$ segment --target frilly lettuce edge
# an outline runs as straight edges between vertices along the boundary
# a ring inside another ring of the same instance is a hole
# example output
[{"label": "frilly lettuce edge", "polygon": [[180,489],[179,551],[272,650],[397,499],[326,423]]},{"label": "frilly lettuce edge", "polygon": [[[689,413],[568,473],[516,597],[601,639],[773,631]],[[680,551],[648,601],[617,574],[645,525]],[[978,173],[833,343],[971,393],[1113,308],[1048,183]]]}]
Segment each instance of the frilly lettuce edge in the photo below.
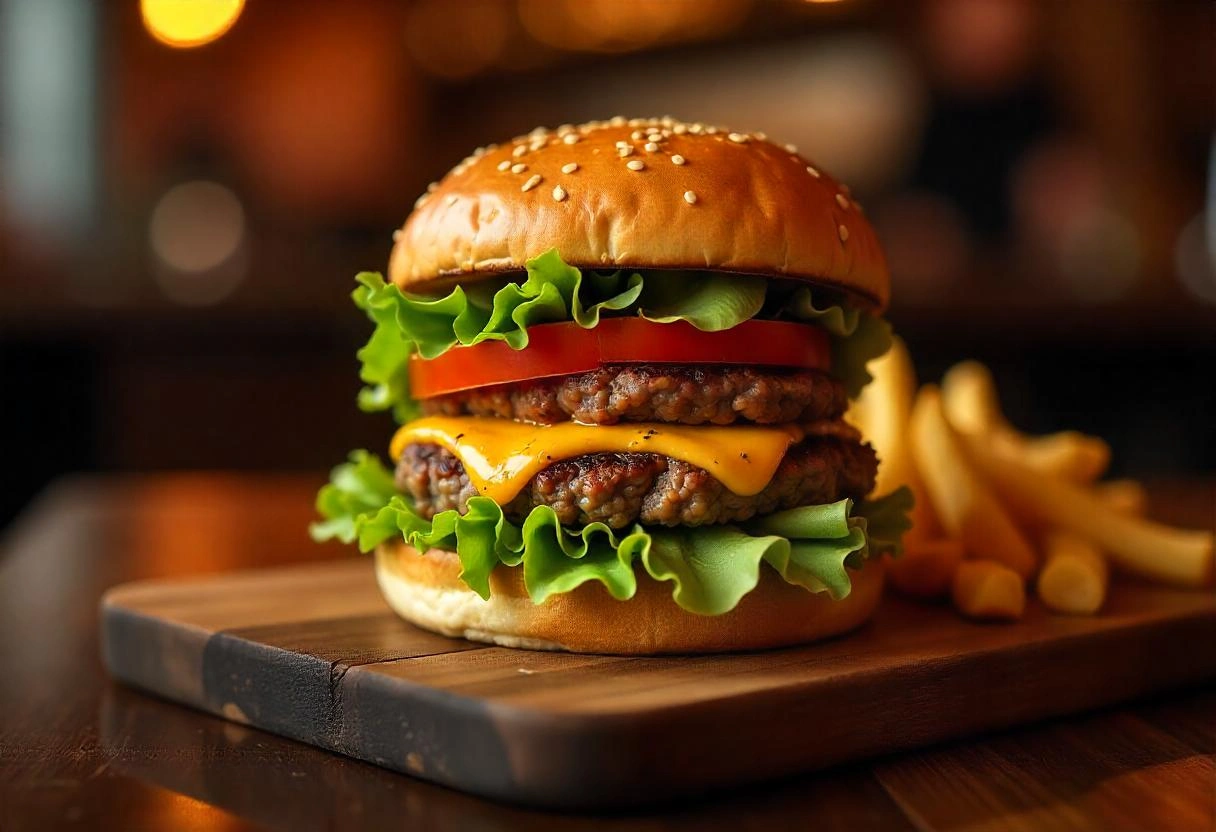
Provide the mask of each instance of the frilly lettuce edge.
[{"label": "frilly lettuce edge", "polygon": [[649,272],[619,271],[608,274],[580,270],[564,262],[554,248],[526,262],[526,280],[498,287],[476,283],[454,289],[442,298],[406,294],[374,272],[360,272],[352,298],[374,324],[373,334],[357,354],[365,387],[359,394],[358,405],[366,411],[391,410],[398,421],[405,422],[417,414],[416,404],[409,396],[408,357],[415,352],[430,360],[457,346],[470,346],[489,340],[503,341],[516,350],[527,347],[529,326],[570,320],[585,328],[594,328],[604,314],[635,315],[661,323],[685,321],[704,331],[718,331],[731,328],[764,312],[769,317],[813,322],[830,332],[834,374],[843,381],[851,399],[871,380],[865,364],[886,352],[891,343],[891,327],[881,318],[852,307],[816,304],[808,286],[782,287],[763,277],[669,270],[656,280]]},{"label": "frilly lettuce edge", "polygon": [[653,580],[670,582],[673,602],[691,613],[710,616],[728,613],[759,581],[761,568],[771,568],[785,581],[814,593],[825,592],[838,601],[851,591],[850,569],[857,569],[866,558],[899,553],[912,502],[911,492],[904,487],[883,498],[856,504],[849,500],[782,511],[745,524],[668,529],[637,526],[617,531],[597,522],[578,529],[565,529],[550,506],[537,506],[519,525],[506,518],[498,505],[486,497],[471,497],[463,514],[449,509],[429,520],[421,517],[395,488],[391,474],[374,454],[359,450],[332,472],[330,482],[319,491],[315,505],[322,519],[309,529],[314,539],[356,543],[363,552],[398,537],[421,552],[434,548],[455,551],[461,563],[461,579],[484,599],[490,596],[490,573],[498,567],[521,568],[530,599],[538,605],[553,595],[569,592],[589,581],[599,581],[614,598],[625,601],[636,593],[639,567]]}]

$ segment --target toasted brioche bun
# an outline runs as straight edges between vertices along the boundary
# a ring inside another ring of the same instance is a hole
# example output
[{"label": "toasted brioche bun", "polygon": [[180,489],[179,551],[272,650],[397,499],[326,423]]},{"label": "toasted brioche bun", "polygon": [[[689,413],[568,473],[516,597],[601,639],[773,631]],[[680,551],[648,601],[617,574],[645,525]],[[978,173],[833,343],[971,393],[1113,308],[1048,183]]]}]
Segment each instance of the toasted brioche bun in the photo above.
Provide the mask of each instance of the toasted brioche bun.
[{"label": "toasted brioche bun", "polygon": [[773,571],[762,566],[760,583],[732,611],[720,616],[699,616],[683,610],[671,599],[671,585],[640,573],[637,594],[627,602],[613,599],[599,582],[589,582],[568,593],[553,596],[541,605],[532,604],[523,585],[522,568],[499,568],[490,576],[491,598],[484,600],[459,580],[460,562],[452,551],[431,550],[422,555],[400,540],[378,546],[375,557],[377,578],[384,597],[394,611],[417,626],[447,635],[512,647],[594,653],[643,655],[753,650],[815,641],[855,629],[871,617],[881,596],[884,569],[880,559],[868,559],[861,570],[851,572],[852,593],[836,602],[825,593],[814,594],[785,582]]},{"label": "toasted brioche bun", "polygon": [[[756,136],[685,124],[669,119],[616,119],[548,131],[541,128],[502,145],[477,150],[424,194],[396,237],[388,269],[397,286],[415,291],[441,288],[523,268],[526,260],[555,247],[568,264],[592,268],[698,269],[800,279],[836,287],[881,310],[889,298],[889,274],[873,229],[845,188],[800,155]],[[622,141],[629,155],[620,156]]]}]

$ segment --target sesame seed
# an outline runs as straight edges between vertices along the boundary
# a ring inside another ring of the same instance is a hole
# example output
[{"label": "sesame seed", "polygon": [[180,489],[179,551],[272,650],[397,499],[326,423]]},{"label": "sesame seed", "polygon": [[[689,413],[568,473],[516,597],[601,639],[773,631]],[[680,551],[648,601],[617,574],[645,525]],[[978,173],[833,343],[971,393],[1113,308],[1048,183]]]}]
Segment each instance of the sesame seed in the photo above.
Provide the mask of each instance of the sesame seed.
[{"label": "sesame seed", "polygon": [[645,168],[645,164],[640,160],[632,160],[626,163],[627,168],[633,171],[640,171]]},{"label": "sesame seed", "polygon": [[517,158],[522,156],[528,152],[527,146],[522,145],[518,145],[513,150],[512,155]]},{"label": "sesame seed", "polygon": [[429,194],[425,193],[418,197],[414,204],[414,208],[417,209],[423,206],[428,199]]},{"label": "sesame seed", "polygon": [[811,166],[807,166],[806,170],[809,174],[815,178],[820,178],[821,174],[815,167]]},{"label": "sesame seed", "polygon": [[438,182],[433,181],[427,185],[427,190],[428,194],[434,192],[438,187]]},{"label": "sesame seed", "polygon": [[644,149],[648,152],[657,152],[659,149],[659,145],[652,141],[644,144]]},{"label": "sesame seed", "polygon": [[715,126],[711,125],[704,128],[704,132],[709,135],[715,135],[719,132],[719,128]]},{"label": "sesame seed", "polygon": [[837,204],[843,209],[847,210],[849,206],[849,201],[847,197],[842,193],[837,193],[835,197]]},{"label": "sesame seed", "polygon": [[638,127],[646,125],[648,122],[648,120],[643,118],[633,118],[628,121],[629,126],[634,127]]},{"label": "sesame seed", "polygon": [[746,134],[734,133],[728,133],[728,139],[732,142],[742,144],[746,143],[751,139]]},{"label": "sesame seed", "polygon": [[699,123],[695,123],[688,127],[689,132],[693,133],[694,135],[698,135],[702,134],[705,130],[704,124]]},{"label": "sesame seed", "polygon": [[532,143],[529,147],[530,150],[534,152],[539,150],[543,148],[546,144],[546,140],[539,140]]},{"label": "sesame seed", "polygon": [[756,132],[754,135],[757,140],[763,141],[767,140],[767,134],[763,132]]},{"label": "sesame seed", "polygon": [[562,173],[566,174],[570,174],[578,170],[579,166],[577,163],[569,163],[561,167]]},{"label": "sesame seed", "polygon": [[847,227],[841,224],[838,228],[838,234],[840,239],[842,243],[848,241],[849,233]]},{"label": "sesame seed", "polygon": [[542,176],[534,174],[521,186],[521,191],[526,192],[534,188],[542,181]]},{"label": "sesame seed", "polygon": [[663,137],[661,133],[657,132],[651,132],[647,137],[648,141],[652,142],[656,142],[661,141]]},{"label": "sesame seed", "polygon": [[458,196],[453,194],[448,196],[446,202],[447,206],[451,206],[456,204],[458,200]]},{"label": "sesame seed", "polygon": [[641,130],[634,130],[631,134],[631,138],[635,141],[641,140],[644,135]]},{"label": "sesame seed", "polygon": [[572,124],[567,123],[559,126],[555,131],[557,135],[562,136],[568,133],[573,132],[575,128]]},{"label": "sesame seed", "polygon": [[615,142],[615,146],[618,148],[630,147],[630,145],[627,141],[619,140]]},{"label": "sesame seed", "polygon": [[632,155],[634,152],[634,148],[630,146],[626,146],[618,148],[618,152],[619,156],[623,158]]},{"label": "sesame seed", "polygon": [[783,148],[788,152],[795,155],[798,151],[797,146],[791,143],[786,143]]},{"label": "sesame seed", "polygon": [[497,169],[504,172],[510,169],[512,165],[509,160],[503,160],[498,164]]},{"label": "sesame seed", "polygon": [[696,204],[698,198],[694,191],[689,190],[684,192],[683,197],[686,202],[691,205]]},{"label": "sesame seed", "polygon": [[672,128],[673,132],[677,135],[683,135],[689,130],[688,125],[682,123],[678,123]]},{"label": "sesame seed", "polygon": [[553,188],[552,196],[555,201],[562,202],[567,198],[567,192],[559,184]]},{"label": "sesame seed", "polygon": [[618,127],[626,125],[626,119],[622,116],[618,115],[609,119],[609,124],[614,127]]},{"label": "sesame seed", "polygon": [[676,154],[671,156],[671,162],[678,166],[683,166],[686,162],[685,158],[680,154]]},{"label": "sesame seed", "polygon": [[399,229],[393,231],[392,238],[393,242],[399,241],[402,235],[402,231]]},{"label": "sesame seed", "polygon": [[514,174],[520,174],[528,170],[528,166],[523,163],[519,163],[511,166],[510,170]]},{"label": "sesame seed", "polygon": [[569,133],[564,135],[562,139],[563,142],[568,145],[572,145],[576,143],[580,140],[579,134],[575,133]]},{"label": "sesame seed", "polygon": [[545,136],[548,132],[548,129],[542,126],[539,126],[530,131],[529,135],[533,137]]}]

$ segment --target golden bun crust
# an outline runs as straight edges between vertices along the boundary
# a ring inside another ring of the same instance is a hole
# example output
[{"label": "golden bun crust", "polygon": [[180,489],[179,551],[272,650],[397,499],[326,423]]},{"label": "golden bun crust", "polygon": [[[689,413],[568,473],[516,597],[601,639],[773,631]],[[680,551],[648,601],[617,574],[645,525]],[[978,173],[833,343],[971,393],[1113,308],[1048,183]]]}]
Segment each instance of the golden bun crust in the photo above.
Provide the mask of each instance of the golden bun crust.
[{"label": "golden bun crust", "polygon": [[525,260],[556,247],[564,260],[579,267],[699,269],[802,279],[847,290],[874,307],[885,308],[889,298],[889,274],[874,230],[844,187],[792,150],[766,141],[762,134],[744,134],[666,119],[621,119],[535,131],[503,145],[477,149],[423,195],[395,239],[389,266],[390,279],[405,290],[435,289],[524,267]]},{"label": "golden bun crust", "polygon": [[862,569],[851,573],[853,589],[847,598],[835,602],[825,593],[814,594],[783,581],[774,571],[762,566],[760,583],[732,611],[720,616],[699,616],[679,608],[671,598],[671,585],[640,574],[637,594],[628,601],[615,601],[598,582],[589,582],[568,593],[553,596],[540,606],[530,602],[523,584],[522,569],[498,568],[491,576],[491,597],[485,601],[459,580],[460,563],[455,553],[433,549],[422,555],[400,540],[378,546],[375,556],[377,580],[387,602],[399,615],[417,626],[447,635],[513,647],[627,655],[720,652],[762,649],[816,641],[852,630],[870,619],[880,599],[884,574],[881,559],[869,559]]}]

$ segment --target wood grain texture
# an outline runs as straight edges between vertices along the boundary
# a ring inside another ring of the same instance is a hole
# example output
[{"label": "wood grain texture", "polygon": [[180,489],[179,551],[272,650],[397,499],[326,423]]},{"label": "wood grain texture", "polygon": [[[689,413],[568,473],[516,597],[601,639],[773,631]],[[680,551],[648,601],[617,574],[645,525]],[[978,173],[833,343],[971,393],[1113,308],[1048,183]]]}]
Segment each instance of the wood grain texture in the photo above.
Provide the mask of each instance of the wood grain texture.
[{"label": "wood grain texture", "polygon": [[[874,770],[885,789],[925,828],[1038,832],[1044,830],[1123,830],[1210,829],[1216,816],[1216,762],[1212,754],[1196,753],[1194,746],[1166,734],[1135,712],[1052,724],[1041,729],[1031,742],[1018,735],[998,737],[981,748],[947,748],[880,765]],[[1210,724],[1216,703],[1210,696],[1203,700]]]},{"label": "wood grain texture", "polygon": [[[153,578],[217,576],[238,569],[330,560],[343,554],[341,546],[313,546],[305,534],[313,495],[321,476],[182,475],[77,477],[61,480],[0,537],[0,828],[7,832],[71,829],[177,830],[330,829],[531,830],[821,830],[998,829],[1022,816],[1042,820],[1044,828],[1110,829],[1090,793],[1102,790],[1127,813],[1121,829],[1196,829],[1182,822],[1207,817],[1197,828],[1214,829],[1210,772],[1188,760],[1196,756],[1211,760],[1216,746],[1216,688],[1208,687],[931,748],[714,794],[640,812],[604,814],[538,812],[481,799],[149,696],[108,679],[98,659],[100,630],[97,604],[108,586]],[[1151,483],[1152,514],[1178,524],[1212,525],[1216,481]],[[982,758],[991,764],[975,776],[986,799],[939,806],[960,773],[955,761]],[[1110,746],[1110,735],[1125,731],[1129,716],[1157,730],[1137,732],[1137,747]],[[1015,770],[1017,788],[986,788],[992,776]],[[297,649],[292,639],[262,635],[267,641]],[[748,752],[753,760],[765,756],[769,740]],[[318,623],[304,631],[305,649],[310,647]],[[1077,769],[1060,778],[1059,758]],[[894,780],[907,766],[918,775]],[[1121,801],[1123,792],[1150,799]],[[372,655],[341,647],[348,657]]]},{"label": "wood grain texture", "polygon": [[[102,631],[107,664],[116,677],[215,714],[466,791],[530,805],[576,808],[645,804],[796,773],[1085,709],[1216,676],[1216,597],[1124,582],[1114,587],[1105,613],[1097,617],[1056,617],[1035,604],[1020,623],[1010,626],[973,624],[944,609],[890,599],[870,625],[853,635],[805,647],[726,656],[635,658],[544,653],[483,646],[426,633],[393,618],[374,594],[370,563],[346,561],[249,574],[247,587],[240,575],[119,587],[106,596]],[[351,597],[338,603],[329,596],[349,588]],[[223,627],[226,613],[237,625]]]}]

